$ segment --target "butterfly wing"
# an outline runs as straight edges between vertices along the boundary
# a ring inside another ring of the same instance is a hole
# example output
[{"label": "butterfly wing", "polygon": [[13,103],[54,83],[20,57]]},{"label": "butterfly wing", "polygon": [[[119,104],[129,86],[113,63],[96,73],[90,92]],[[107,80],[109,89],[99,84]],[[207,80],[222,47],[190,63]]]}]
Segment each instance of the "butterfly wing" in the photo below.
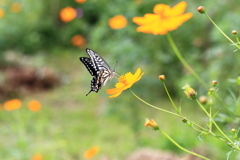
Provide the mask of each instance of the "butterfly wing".
[{"label": "butterfly wing", "polygon": [[91,81],[91,89],[86,95],[86,96],[92,92],[92,91],[97,92],[101,89],[101,87],[105,85],[106,84],[108,80],[112,78],[115,72],[111,70],[109,65],[107,63],[102,57],[92,50],[90,49],[86,49],[87,54],[91,57],[90,58],[86,57],[80,57],[80,60],[85,66],[88,70],[91,75],[94,76]]},{"label": "butterfly wing", "polygon": [[96,76],[97,74],[97,70],[95,70],[92,63],[90,58],[86,57],[81,57],[79,58],[80,60],[85,66],[89,72],[92,76]]},{"label": "butterfly wing", "polygon": [[92,50],[87,48],[86,51],[90,57],[92,61],[93,65],[94,68],[99,70],[99,71],[103,70],[107,70],[111,71],[110,66],[108,64],[102,57]]},{"label": "butterfly wing", "polygon": [[101,88],[102,87],[102,83],[100,81],[100,77],[98,76],[97,76],[93,77],[93,79],[91,81],[91,89],[86,95],[86,96],[92,92],[93,91],[97,93]]}]

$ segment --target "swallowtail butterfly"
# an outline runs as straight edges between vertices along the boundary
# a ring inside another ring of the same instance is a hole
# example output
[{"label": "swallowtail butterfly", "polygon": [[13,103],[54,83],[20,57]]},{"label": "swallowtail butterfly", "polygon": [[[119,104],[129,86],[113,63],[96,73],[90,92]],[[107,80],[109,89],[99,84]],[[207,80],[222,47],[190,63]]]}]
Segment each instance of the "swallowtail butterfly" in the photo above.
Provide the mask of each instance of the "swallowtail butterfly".
[{"label": "swallowtail butterfly", "polygon": [[86,95],[86,96],[93,91],[96,92],[98,92],[101,88],[101,87],[106,85],[107,81],[113,78],[116,72],[114,71],[116,70],[111,70],[110,66],[107,63],[104,59],[91,49],[86,49],[86,51],[89,56],[90,57],[81,57],[79,58],[80,60],[85,66],[89,72],[93,77],[91,81],[91,89]]}]

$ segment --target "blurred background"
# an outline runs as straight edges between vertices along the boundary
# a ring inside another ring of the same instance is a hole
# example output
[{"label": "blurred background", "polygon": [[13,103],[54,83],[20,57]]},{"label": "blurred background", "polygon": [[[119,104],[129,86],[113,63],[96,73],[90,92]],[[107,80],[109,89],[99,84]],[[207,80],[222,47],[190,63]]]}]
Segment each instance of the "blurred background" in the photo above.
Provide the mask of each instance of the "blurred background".
[{"label": "blurred background", "polygon": [[[130,72],[134,73],[139,66],[145,74],[132,88],[134,92],[149,103],[168,110],[174,111],[161,83],[158,79],[159,74],[166,74],[166,84],[177,105],[181,105],[184,115],[203,125],[207,119],[194,102],[186,98],[181,87],[188,83],[197,91],[198,96],[207,95],[207,91],[183,66],[176,57],[165,36],[140,33],[136,31],[137,25],[132,22],[132,17],[141,17],[147,13],[152,13],[154,5],[162,3],[173,6],[180,2],[176,0],[130,0],[126,1],[108,0],[43,0],[39,1],[25,0],[0,0],[0,101],[1,105],[0,118],[0,158],[6,160],[23,160],[27,159],[42,160],[53,160],[57,159],[70,160],[88,159],[109,160],[127,160],[160,159],[164,157],[176,160],[181,158],[185,160],[195,159],[181,151],[160,133],[143,126],[146,118],[152,118],[171,136],[182,146],[211,158],[220,160],[225,159],[229,150],[228,146],[208,136],[202,137],[203,141],[198,140],[199,134],[183,123],[180,119],[161,112],[157,112],[139,101],[127,90],[118,97],[109,99],[105,89],[113,88],[117,80],[113,79],[97,93],[93,92],[86,97],[90,89],[90,82],[92,78],[83,64],[79,61],[79,57],[87,56],[85,49],[89,48],[100,54],[113,68],[118,60],[117,72],[121,75]],[[206,0],[198,1],[185,0],[188,4],[186,12],[193,12],[193,17],[176,30],[170,33],[184,58],[207,84],[211,87],[211,80],[219,80],[219,95],[230,105],[238,117],[240,109],[237,104],[238,90],[236,79],[239,75],[240,60],[238,54],[228,41],[210,22],[206,17],[197,12],[197,7],[201,5],[205,7],[207,12],[221,29],[232,39],[231,30],[238,30],[240,12],[235,0],[210,1]],[[223,108],[221,115],[226,118],[221,124],[227,133],[240,122],[230,119]],[[229,158],[237,159],[238,153],[233,153]],[[12,99],[20,101],[20,106],[11,108],[18,103]],[[115,25],[114,20],[121,21]],[[121,15],[120,20],[116,16]],[[9,105],[11,109],[5,109]],[[29,103],[33,101],[38,103]]]}]

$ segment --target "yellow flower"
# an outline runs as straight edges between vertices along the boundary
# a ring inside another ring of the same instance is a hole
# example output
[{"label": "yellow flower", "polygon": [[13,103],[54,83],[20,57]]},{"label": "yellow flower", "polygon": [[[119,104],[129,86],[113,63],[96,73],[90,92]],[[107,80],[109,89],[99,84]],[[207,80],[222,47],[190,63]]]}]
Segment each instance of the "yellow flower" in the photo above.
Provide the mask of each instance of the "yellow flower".
[{"label": "yellow flower", "polygon": [[38,112],[41,108],[41,103],[40,102],[36,100],[33,100],[29,102],[28,105],[29,110],[33,111],[34,112]]},{"label": "yellow flower", "polygon": [[34,155],[31,159],[32,160],[43,160],[43,158],[42,154],[38,153]]},{"label": "yellow flower", "polygon": [[77,46],[81,48],[85,48],[86,44],[86,41],[84,37],[80,35],[74,35],[76,36],[72,37],[71,41],[73,46]]},{"label": "yellow flower", "polygon": [[0,8],[0,18],[4,17],[4,13],[5,14],[4,10]]},{"label": "yellow flower", "polygon": [[11,99],[13,100],[6,101],[3,105],[5,110],[10,111],[15,110],[20,108],[22,104],[20,100],[18,99]]},{"label": "yellow flower", "polygon": [[187,97],[193,99],[195,99],[197,94],[194,89],[192,89],[187,83],[186,85],[181,88],[184,89],[184,92]]},{"label": "yellow flower", "polygon": [[12,12],[17,13],[21,11],[22,7],[19,3],[12,3],[10,9]]},{"label": "yellow flower", "polygon": [[141,73],[141,69],[139,67],[133,76],[133,74],[129,72],[124,75],[120,76],[118,79],[118,84],[117,82],[115,86],[116,88],[106,90],[109,95],[112,95],[108,97],[111,98],[119,96],[122,92],[123,91],[129,88],[135,83],[140,80],[142,76],[145,73]]},{"label": "yellow flower", "polygon": [[97,146],[95,146],[91,148],[84,153],[84,158],[86,159],[90,159],[96,155],[99,151],[99,147]]},{"label": "yellow flower", "polygon": [[189,13],[183,14],[186,8],[187,3],[183,1],[182,1],[172,8],[171,9],[169,5],[161,4],[156,4],[153,10],[154,14],[152,14],[148,13],[143,16],[145,17],[135,17],[132,19],[134,23],[140,25],[137,29],[138,32],[149,33],[151,33],[155,35],[159,35],[157,34],[163,35],[167,33],[168,31],[172,31],[178,28],[182,23],[186,21],[192,17],[192,13]]},{"label": "yellow flower", "polygon": [[156,130],[160,129],[159,128],[157,123],[152,119],[146,119],[144,126],[146,127],[149,126]]},{"label": "yellow flower", "polygon": [[63,9],[60,11],[60,19],[65,22],[70,22],[71,21],[76,17],[77,13],[75,9],[71,7],[67,7]]},{"label": "yellow flower", "polygon": [[110,28],[114,29],[118,29],[123,28],[127,25],[127,20],[124,16],[120,15],[118,15],[109,19],[108,23],[110,27]]},{"label": "yellow flower", "polygon": [[87,1],[85,0],[74,0],[79,3],[83,3]]}]

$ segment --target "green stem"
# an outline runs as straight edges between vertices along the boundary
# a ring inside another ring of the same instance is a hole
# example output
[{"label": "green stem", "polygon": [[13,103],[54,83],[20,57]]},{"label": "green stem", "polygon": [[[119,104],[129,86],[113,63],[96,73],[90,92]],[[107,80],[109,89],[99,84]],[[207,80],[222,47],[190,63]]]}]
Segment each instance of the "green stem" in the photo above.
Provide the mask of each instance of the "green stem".
[{"label": "green stem", "polygon": [[134,96],[141,101],[147,105],[155,109],[168,113],[176,116],[181,117],[181,116],[175,113],[162,109],[152,105],[148,103],[139,97],[129,88],[129,89]]},{"label": "green stem", "polygon": [[240,147],[239,149],[238,146],[236,146],[234,142],[230,139],[229,138],[229,137],[224,134],[224,133],[219,127],[208,112],[206,110],[198,100],[196,98],[196,101],[204,112],[205,112],[210,119],[211,121],[215,126],[220,133],[227,139],[236,150],[240,151]]},{"label": "green stem", "polygon": [[[155,109],[168,113],[179,117],[185,119],[194,125],[198,127],[204,131],[206,131],[206,129],[195,123],[191,121],[185,117],[184,117],[180,114],[178,114],[165,110],[152,105],[148,103],[139,97],[129,88],[129,89],[134,96],[141,101],[147,105]],[[169,93],[168,93],[169,97],[169,98],[174,106],[176,107]],[[198,129],[196,129],[197,131],[201,132],[203,131],[199,131]],[[169,91],[167,90],[165,91],[167,92]],[[168,88],[164,88],[166,89]]]},{"label": "green stem", "polygon": [[208,89],[208,86],[207,85],[198,75],[190,66],[185,60],[182,56],[175,44],[170,34],[171,33],[167,33],[167,38],[172,48],[176,55],[184,66],[197,80],[207,89]]},{"label": "green stem", "polygon": [[198,154],[194,152],[190,151],[186,149],[181,146],[175,141],[166,133],[160,129],[158,130],[163,134],[175,145],[182,150],[188,153],[198,157],[206,160],[211,160]]},{"label": "green stem", "polygon": [[175,109],[180,115],[180,117],[181,115],[182,117],[181,112],[179,112],[179,110],[176,106],[171,97],[166,86],[164,82],[162,81],[164,88],[168,96],[168,97],[170,100]]},{"label": "green stem", "polygon": [[223,32],[215,23],[206,13],[204,13],[206,16],[213,24],[226,38],[234,45],[239,49],[240,49],[240,47],[236,44]]},{"label": "green stem", "polygon": [[[198,75],[190,66],[185,60],[182,56],[175,44],[170,34],[171,33],[167,33],[167,37],[170,44],[172,48],[176,55],[184,66],[202,85],[208,90],[208,86],[207,85]],[[223,105],[229,114],[233,114],[232,113],[231,110],[230,112],[228,108],[219,96],[219,95],[216,94],[215,96],[219,102]]]},{"label": "green stem", "polygon": [[[213,117],[212,116],[212,106],[213,102],[212,101],[212,97],[210,100],[210,104],[209,113],[210,117]],[[209,128],[210,132],[212,132],[212,123],[211,118],[209,118],[209,123],[210,121]]]}]

